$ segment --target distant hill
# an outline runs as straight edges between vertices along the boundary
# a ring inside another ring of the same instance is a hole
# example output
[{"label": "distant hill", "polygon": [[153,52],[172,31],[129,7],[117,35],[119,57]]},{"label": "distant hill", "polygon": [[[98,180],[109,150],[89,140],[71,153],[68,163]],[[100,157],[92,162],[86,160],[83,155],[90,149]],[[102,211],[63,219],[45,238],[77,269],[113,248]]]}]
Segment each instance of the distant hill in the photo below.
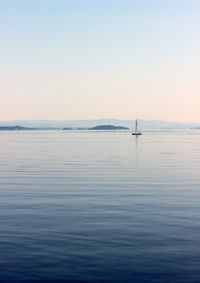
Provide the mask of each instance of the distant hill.
[{"label": "distant hill", "polygon": [[4,130],[8,131],[19,130],[36,130],[34,128],[30,128],[19,126],[0,126],[0,131],[4,131]]},{"label": "distant hill", "polygon": [[129,128],[120,126],[108,125],[101,125],[94,127],[88,129],[91,130],[129,130]]}]

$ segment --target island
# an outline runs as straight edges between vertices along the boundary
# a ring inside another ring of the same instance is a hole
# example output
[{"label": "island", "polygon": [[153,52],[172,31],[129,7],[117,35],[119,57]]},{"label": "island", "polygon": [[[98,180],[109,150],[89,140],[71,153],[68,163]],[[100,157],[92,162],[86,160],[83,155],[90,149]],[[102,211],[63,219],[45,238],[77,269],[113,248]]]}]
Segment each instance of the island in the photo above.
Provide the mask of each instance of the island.
[{"label": "island", "polygon": [[90,130],[107,130],[111,131],[120,130],[129,130],[129,128],[120,126],[108,125],[101,125],[87,129]]},{"label": "island", "polygon": [[73,129],[69,127],[68,127],[66,127],[61,130],[68,130],[66,131],[71,130]]}]

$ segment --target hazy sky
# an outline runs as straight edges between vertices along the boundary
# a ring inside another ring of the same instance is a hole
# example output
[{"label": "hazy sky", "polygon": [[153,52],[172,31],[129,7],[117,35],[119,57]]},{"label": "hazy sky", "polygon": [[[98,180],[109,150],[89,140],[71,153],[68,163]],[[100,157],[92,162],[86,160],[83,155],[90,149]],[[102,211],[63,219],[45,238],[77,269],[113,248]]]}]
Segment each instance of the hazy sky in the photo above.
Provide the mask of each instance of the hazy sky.
[{"label": "hazy sky", "polygon": [[31,119],[73,119],[112,118],[131,119],[137,117],[143,119],[156,119],[174,121],[195,122],[200,123],[200,0],[188,0],[23,0],[0,0],[0,120]]}]

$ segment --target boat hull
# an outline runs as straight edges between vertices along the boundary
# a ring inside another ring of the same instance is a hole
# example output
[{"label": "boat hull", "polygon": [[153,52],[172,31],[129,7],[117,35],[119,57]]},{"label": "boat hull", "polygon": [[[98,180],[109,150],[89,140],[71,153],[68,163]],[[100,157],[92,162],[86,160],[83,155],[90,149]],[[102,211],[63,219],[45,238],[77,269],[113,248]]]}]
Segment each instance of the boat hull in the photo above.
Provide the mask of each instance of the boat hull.
[{"label": "boat hull", "polygon": [[137,136],[142,135],[142,133],[132,133],[132,135]]}]

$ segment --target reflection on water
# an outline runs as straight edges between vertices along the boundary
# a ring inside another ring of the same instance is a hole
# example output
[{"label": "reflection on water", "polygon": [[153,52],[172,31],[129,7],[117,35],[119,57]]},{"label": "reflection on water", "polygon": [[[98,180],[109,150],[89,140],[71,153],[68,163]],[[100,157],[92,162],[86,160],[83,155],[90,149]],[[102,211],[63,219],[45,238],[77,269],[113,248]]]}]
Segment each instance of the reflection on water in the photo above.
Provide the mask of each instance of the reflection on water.
[{"label": "reflection on water", "polygon": [[199,266],[200,260],[200,178],[199,170],[200,160],[200,134],[196,132],[147,133],[139,137],[135,137],[126,132],[121,133],[75,132],[5,132],[0,134],[0,282],[43,281],[55,280],[62,282],[78,281],[85,282],[187,282],[200,282]]}]

